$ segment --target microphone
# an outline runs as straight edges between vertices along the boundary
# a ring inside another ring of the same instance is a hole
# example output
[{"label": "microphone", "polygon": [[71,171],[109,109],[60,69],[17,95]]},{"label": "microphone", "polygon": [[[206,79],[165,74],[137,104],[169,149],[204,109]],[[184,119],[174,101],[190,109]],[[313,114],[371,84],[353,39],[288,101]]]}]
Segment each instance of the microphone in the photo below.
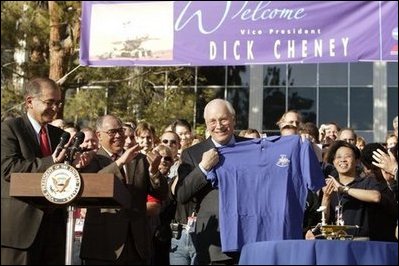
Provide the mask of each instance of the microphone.
[{"label": "microphone", "polygon": [[65,132],[61,135],[59,143],[56,148],[55,151],[55,157],[58,157],[59,153],[61,152],[64,147],[64,145],[68,142],[70,137],[70,133],[69,132]]},{"label": "microphone", "polygon": [[74,141],[71,147],[70,148],[70,152],[68,158],[69,156],[69,161],[72,162],[74,157],[75,153],[80,150],[80,148],[79,146],[83,143],[85,136],[85,134],[84,133],[80,131],[81,132],[77,132],[74,137]]}]

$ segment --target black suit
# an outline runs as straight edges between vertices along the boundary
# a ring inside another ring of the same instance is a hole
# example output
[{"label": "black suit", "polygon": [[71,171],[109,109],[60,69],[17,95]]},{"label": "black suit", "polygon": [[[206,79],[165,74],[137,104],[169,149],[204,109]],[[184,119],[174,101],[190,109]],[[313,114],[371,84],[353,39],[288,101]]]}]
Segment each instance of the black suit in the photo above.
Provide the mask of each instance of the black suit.
[{"label": "black suit", "polygon": [[[149,165],[145,155],[139,154],[136,158],[126,165],[127,187],[130,193],[131,208],[111,209],[90,208],[87,210],[83,232],[80,257],[90,264],[148,264],[149,256],[148,227],[147,225],[146,204],[147,194],[150,194],[160,199],[166,199],[168,190],[166,178],[162,176],[150,178],[148,169]],[[114,173],[119,179],[124,180],[119,168],[104,149],[100,148],[96,156],[87,168],[83,169],[86,172]]]},{"label": "black suit", "polygon": [[[221,251],[221,246],[219,224],[219,194],[217,189],[212,187],[211,183],[207,181],[205,176],[199,167],[199,163],[201,162],[203,153],[215,147],[214,143],[210,138],[184,150],[183,151],[181,157],[182,162],[178,169],[179,177],[179,181],[176,187],[177,201],[185,203],[193,199],[199,202],[199,207],[197,219],[195,244],[197,252],[197,258],[198,264],[208,264],[211,262],[223,261],[235,259]],[[235,137],[237,142],[249,139],[239,137]]]},{"label": "black suit", "polygon": [[[27,116],[21,117],[4,121],[1,125],[1,172],[2,176],[1,185],[1,235],[2,255],[1,260],[2,264],[64,264],[65,259],[66,208],[50,209],[40,209],[36,207],[9,196],[11,173],[42,173],[53,164],[52,156],[42,157],[36,134]],[[51,146],[54,149],[57,145],[63,132],[63,130],[48,124],[48,133],[50,138]],[[22,257],[17,258],[11,258],[16,248],[18,252],[23,252]],[[44,250],[44,253],[38,252]]]}]

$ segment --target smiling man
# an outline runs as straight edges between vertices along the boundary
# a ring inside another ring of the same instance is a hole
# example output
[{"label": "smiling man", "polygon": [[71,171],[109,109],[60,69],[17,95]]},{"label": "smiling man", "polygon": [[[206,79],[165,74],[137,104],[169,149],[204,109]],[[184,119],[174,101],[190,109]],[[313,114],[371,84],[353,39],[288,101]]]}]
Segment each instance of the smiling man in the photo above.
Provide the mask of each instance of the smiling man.
[{"label": "smiling man", "polygon": [[45,264],[50,265],[63,264],[65,259],[66,208],[41,208],[9,196],[11,173],[43,173],[57,161],[62,161],[65,157],[65,150],[56,157],[56,147],[64,131],[49,124],[62,104],[61,99],[61,90],[53,80],[46,78],[35,78],[28,82],[25,88],[25,103],[26,113],[20,117],[8,120],[1,124],[1,188],[1,265],[22,265]]},{"label": "smiling man", "polygon": [[[181,155],[181,164],[178,169],[179,177],[178,183],[176,187],[177,201],[187,207],[186,213],[182,212],[179,217],[175,217],[177,221],[185,226],[182,233],[188,233],[195,230],[196,237],[194,243],[198,257],[192,259],[199,264],[208,264],[212,263],[225,264],[238,263],[238,254],[226,254],[221,251],[221,246],[219,228],[219,192],[217,188],[212,187],[211,183],[207,180],[206,175],[219,161],[219,156],[216,148],[248,139],[242,137],[234,136],[235,118],[235,110],[229,102],[222,99],[214,99],[207,104],[204,110],[204,116],[208,132],[210,133],[210,137],[206,140],[184,150]],[[189,228],[187,223],[190,216],[195,217],[197,225],[190,223],[195,228]]]},{"label": "smiling man", "polygon": [[140,153],[141,147],[137,144],[124,151],[125,133],[121,120],[114,115],[107,115],[97,119],[96,130],[100,145],[99,150],[89,166],[83,170],[87,172],[112,173],[123,182],[130,194],[131,207],[118,209],[91,208],[87,210],[83,232],[81,250],[80,255],[86,265],[145,265],[149,263],[149,245],[147,231],[146,199],[149,194],[161,200],[166,198],[168,190],[166,178],[161,175],[158,169],[162,156],[157,152],[148,152],[147,156]]}]

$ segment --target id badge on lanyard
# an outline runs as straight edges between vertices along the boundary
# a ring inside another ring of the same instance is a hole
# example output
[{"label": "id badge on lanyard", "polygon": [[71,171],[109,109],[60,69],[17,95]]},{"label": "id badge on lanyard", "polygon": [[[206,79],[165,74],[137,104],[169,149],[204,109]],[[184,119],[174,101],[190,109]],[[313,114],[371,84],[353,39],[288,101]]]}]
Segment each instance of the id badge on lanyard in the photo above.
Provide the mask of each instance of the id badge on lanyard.
[{"label": "id badge on lanyard", "polygon": [[196,220],[197,219],[196,214],[194,211],[191,216],[187,218],[188,232],[190,233],[195,232]]}]

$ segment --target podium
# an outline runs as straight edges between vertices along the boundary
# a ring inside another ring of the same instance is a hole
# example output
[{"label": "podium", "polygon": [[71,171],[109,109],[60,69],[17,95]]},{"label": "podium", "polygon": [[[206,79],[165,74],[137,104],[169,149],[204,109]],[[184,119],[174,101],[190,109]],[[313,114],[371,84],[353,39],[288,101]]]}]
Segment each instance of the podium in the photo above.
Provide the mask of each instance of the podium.
[{"label": "podium", "polygon": [[125,185],[116,177],[112,174],[88,173],[80,173],[82,182],[80,192],[74,200],[65,204],[55,204],[47,200],[44,196],[41,189],[41,180],[44,173],[12,173],[10,181],[10,196],[14,197],[39,208],[48,207],[68,208],[68,215],[66,237],[66,265],[71,265],[72,259],[73,227],[73,212],[76,207],[88,208],[90,207],[113,208],[130,208],[130,195]]}]

